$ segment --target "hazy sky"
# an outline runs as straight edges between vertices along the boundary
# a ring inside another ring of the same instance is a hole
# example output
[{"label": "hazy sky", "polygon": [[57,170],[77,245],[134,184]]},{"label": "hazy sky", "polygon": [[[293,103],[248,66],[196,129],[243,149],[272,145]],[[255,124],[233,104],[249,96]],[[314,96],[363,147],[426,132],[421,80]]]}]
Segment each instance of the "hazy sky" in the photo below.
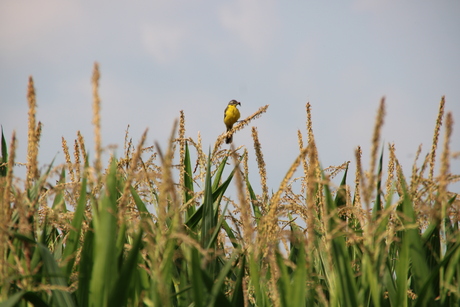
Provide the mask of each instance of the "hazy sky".
[{"label": "hazy sky", "polygon": [[[148,143],[158,141],[165,146],[172,125],[181,110],[185,111],[187,136],[195,137],[201,133],[205,150],[213,145],[215,138],[224,131],[223,110],[230,99],[240,100],[242,117],[248,116],[264,105],[269,104],[268,112],[252,123],[258,130],[267,165],[270,188],[275,189],[298,153],[297,128],[305,134],[305,103],[311,102],[315,135],[322,166],[339,165],[349,160],[354,173],[354,150],[360,144],[367,159],[376,112],[380,99],[386,96],[387,110],[382,143],[395,142],[397,155],[406,170],[410,169],[418,146],[423,143],[423,156],[429,151],[440,98],[446,95],[446,110],[453,112],[455,123],[451,150],[460,151],[460,1],[274,1],[270,0],[210,1],[43,1],[1,0],[0,5],[0,122],[9,140],[14,129],[19,137],[18,159],[24,161],[27,141],[27,109],[26,92],[28,75],[34,76],[38,106],[37,119],[43,123],[40,164],[49,163],[55,157],[62,162],[61,136],[72,144],[78,129],[82,132],[88,144],[92,143],[91,76],[94,61],[99,62],[101,71],[102,127],[103,145],[119,144],[118,155],[122,154],[125,129],[129,123],[132,139],[137,141],[145,129],[149,128]],[[235,144],[249,147],[251,165],[256,166],[249,126],[234,136]],[[460,161],[456,160],[451,166],[456,173],[460,173]],[[258,181],[257,170],[253,169],[251,181]]]}]

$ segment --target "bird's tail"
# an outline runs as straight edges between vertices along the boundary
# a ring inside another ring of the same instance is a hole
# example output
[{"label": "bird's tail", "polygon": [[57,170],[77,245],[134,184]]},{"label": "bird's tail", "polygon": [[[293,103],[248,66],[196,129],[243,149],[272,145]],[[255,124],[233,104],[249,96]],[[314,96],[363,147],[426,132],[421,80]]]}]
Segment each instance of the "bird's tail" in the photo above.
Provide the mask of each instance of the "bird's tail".
[{"label": "bird's tail", "polygon": [[[233,135],[234,134],[230,134],[230,135],[226,137],[226,144],[228,144],[232,143]],[[227,128],[227,132],[231,130],[231,128]]]}]

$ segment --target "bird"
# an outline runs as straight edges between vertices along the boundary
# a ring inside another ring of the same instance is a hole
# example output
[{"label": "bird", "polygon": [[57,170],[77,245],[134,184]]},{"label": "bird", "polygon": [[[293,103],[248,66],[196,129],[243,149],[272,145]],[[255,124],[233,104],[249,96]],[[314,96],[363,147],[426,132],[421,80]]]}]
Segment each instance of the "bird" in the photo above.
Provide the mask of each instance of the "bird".
[{"label": "bird", "polygon": [[[227,132],[231,130],[233,126],[238,120],[240,117],[240,113],[237,107],[237,105],[241,105],[241,103],[235,100],[231,100],[228,104],[224,112],[224,122],[226,126],[227,130]],[[226,137],[226,143],[229,144],[232,142],[232,135]]]}]

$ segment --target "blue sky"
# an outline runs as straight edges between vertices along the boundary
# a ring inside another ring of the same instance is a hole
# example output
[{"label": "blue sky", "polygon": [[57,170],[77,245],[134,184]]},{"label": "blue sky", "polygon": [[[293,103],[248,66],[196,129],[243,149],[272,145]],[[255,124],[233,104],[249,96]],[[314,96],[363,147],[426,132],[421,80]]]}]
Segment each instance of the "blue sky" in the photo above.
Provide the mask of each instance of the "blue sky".
[{"label": "blue sky", "polygon": [[[127,124],[134,141],[138,140],[145,129],[149,127],[148,142],[158,141],[165,146],[173,122],[181,110],[185,111],[187,135],[194,138],[201,133],[205,150],[224,131],[223,110],[230,99],[240,100],[242,117],[249,116],[261,106],[269,104],[268,112],[252,123],[258,130],[266,161],[270,188],[275,189],[298,153],[297,128],[305,132],[305,103],[311,102],[314,129],[322,166],[339,165],[349,160],[354,173],[354,149],[361,144],[366,167],[375,116],[381,96],[386,96],[387,112],[382,138],[385,143],[395,142],[398,157],[408,173],[419,145],[423,143],[423,155],[429,151],[440,98],[446,95],[446,110],[453,112],[455,124],[451,150],[460,151],[460,1],[258,1],[74,1],[46,0],[42,1],[2,0],[0,4],[0,122],[8,138],[15,129],[19,139],[18,160],[25,160],[27,136],[27,109],[26,92],[28,75],[34,76],[38,106],[37,119],[44,124],[40,152],[40,164],[49,163],[56,156],[62,162],[61,136],[72,143],[79,129],[89,145],[92,141],[91,78],[93,63],[98,60],[101,70],[102,128],[103,145],[118,144],[120,156]],[[249,127],[234,136],[235,145],[247,145],[254,165],[255,161]],[[452,172],[460,173],[459,159],[451,164]],[[259,181],[255,168],[251,179]]]}]

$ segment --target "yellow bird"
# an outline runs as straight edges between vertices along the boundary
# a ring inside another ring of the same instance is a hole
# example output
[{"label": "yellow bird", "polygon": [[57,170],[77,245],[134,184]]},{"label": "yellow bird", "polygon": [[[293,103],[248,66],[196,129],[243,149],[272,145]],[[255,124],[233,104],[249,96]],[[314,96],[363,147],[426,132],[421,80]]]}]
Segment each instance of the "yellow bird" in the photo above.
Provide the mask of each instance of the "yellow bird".
[{"label": "yellow bird", "polygon": [[[231,100],[226,108],[224,112],[224,122],[228,131],[232,129],[233,125],[237,122],[240,117],[240,113],[237,107],[237,105],[241,105],[241,103],[235,100]],[[231,135],[226,138],[226,143],[228,144],[232,142],[232,135]]]}]

